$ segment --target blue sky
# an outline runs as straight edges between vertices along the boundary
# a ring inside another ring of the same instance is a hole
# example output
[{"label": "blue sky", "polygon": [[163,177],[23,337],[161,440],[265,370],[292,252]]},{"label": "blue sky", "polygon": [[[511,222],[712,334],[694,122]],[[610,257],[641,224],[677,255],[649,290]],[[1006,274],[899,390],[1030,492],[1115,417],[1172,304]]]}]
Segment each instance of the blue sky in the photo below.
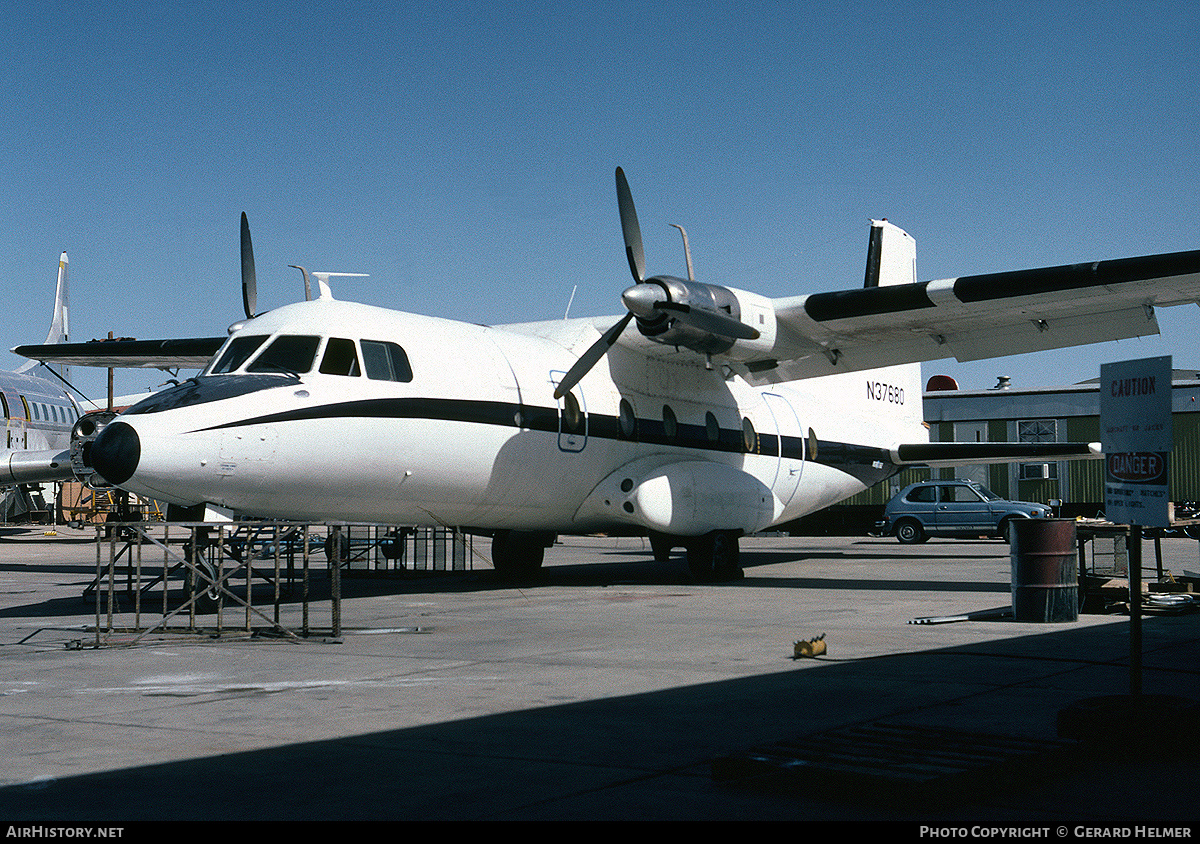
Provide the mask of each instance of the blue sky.
[{"label": "blue sky", "polygon": [[[656,3],[296,3],[90,4],[45,2],[9,8],[0,42],[0,288],[10,308],[0,327],[3,348],[43,339],[59,251],[71,256],[72,339],[220,335],[240,316],[238,220],[243,209],[251,219],[262,309],[302,298],[301,276],[287,264],[371,275],[337,282],[335,296],[486,324],[561,317],[576,285],[572,315],[620,314],[619,293],[629,282],[616,208],[613,169],[624,166],[639,209],[649,272],[686,274],[676,222],[687,227],[698,279],[779,296],[861,286],[870,217],[887,217],[917,238],[920,280],[1198,248],[1198,6],[1186,3]],[[1004,373],[1018,386],[1055,385],[1096,377],[1103,361],[1172,354],[1177,367],[1200,366],[1193,345],[1200,308],[1160,312],[1164,338],[961,365],[950,361],[924,366],[956,377],[964,388],[989,388]],[[119,393],[162,382],[164,375],[118,372]],[[85,392],[100,394],[105,376],[76,370]]]}]

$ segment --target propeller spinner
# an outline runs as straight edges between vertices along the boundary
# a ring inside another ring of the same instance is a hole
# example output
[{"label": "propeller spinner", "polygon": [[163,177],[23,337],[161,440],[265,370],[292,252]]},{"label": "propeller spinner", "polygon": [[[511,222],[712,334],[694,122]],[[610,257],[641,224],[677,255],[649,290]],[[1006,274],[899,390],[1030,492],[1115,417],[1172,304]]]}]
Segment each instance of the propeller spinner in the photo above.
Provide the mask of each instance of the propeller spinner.
[{"label": "propeller spinner", "polygon": [[624,291],[621,298],[627,313],[601,336],[575,363],[556,387],[554,397],[558,400],[577,384],[617,341],[632,318],[636,319],[641,333],[655,342],[685,347],[707,355],[727,351],[738,339],[753,340],[759,338],[760,332],[738,320],[738,300],[730,290],[719,286],[698,283],[691,279],[691,265],[689,253],[689,280],[667,276],[645,277],[645,261],[640,228],[630,189],[622,167],[616,170],[617,198],[626,254],[635,284]]}]

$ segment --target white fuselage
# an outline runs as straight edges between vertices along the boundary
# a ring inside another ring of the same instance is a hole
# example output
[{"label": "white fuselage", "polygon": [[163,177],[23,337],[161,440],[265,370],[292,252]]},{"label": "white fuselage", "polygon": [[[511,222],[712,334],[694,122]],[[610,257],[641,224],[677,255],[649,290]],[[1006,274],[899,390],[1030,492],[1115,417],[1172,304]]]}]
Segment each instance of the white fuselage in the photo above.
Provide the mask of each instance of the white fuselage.
[{"label": "white fuselage", "polygon": [[0,442],[0,487],[22,483],[38,483],[71,478],[71,465],[65,454],[70,448],[72,427],[80,414],[79,408],[65,390],[47,379],[22,373],[0,372],[0,411],[3,415],[3,438]]},{"label": "white fuselage", "polygon": [[[573,533],[640,528],[687,536],[715,529],[760,530],[838,502],[896,471],[886,455],[895,444],[927,439],[921,423],[919,371],[912,365],[756,388],[689,353],[656,357],[617,346],[562,400],[553,399],[554,386],[598,333],[590,319],[492,328],[327,299],[282,307],[244,323],[233,337],[266,337],[253,355],[220,373],[221,352],[202,376],[145,401],[118,417],[136,432],[136,466],[118,484],[138,494],[182,505],[205,504],[256,517],[447,525]],[[255,361],[279,337],[320,338],[298,377]],[[401,346],[411,367],[411,381],[367,376],[367,345],[382,347],[382,341]],[[334,352],[330,337],[353,342],[354,370],[346,374],[322,373]]]}]

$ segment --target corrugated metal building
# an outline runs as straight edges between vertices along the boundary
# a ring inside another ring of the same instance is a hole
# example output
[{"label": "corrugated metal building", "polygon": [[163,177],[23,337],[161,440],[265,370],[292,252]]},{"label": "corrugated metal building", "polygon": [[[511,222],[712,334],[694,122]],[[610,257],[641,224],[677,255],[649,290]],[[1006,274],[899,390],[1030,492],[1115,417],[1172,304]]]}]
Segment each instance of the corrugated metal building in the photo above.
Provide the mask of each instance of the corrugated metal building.
[{"label": "corrugated metal building", "polygon": [[[924,394],[924,413],[932,441],[1029,442],[1100,442],[1100,401],[1098,380],[1069,386],[1027,389],[1014,387],[1003,377],[995,388],[984,390],[927,390]],[[975,479],[1005,498],[1045,503],[1057,498],[1063,502],[1062,516],[1094,516],[1104,510],[1104,464],[1101,459],[971,466],[934,470],[910,469],[826,512],[802,520],[807,528],[822,532],[862,532],[892,495],[909,483],[934,477]],[[1173,451],[1169,467],[1172,501],[1200,501],[1200,370],[1175,370],[1173,374]]]}]

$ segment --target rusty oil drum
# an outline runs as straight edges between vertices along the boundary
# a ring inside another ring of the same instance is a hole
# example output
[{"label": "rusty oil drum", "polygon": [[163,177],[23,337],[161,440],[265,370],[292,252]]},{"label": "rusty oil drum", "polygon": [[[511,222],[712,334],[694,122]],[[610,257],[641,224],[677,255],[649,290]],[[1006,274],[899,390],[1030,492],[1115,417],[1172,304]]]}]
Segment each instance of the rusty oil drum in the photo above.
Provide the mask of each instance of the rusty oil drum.
[{"label": "rusty oil drum", "polygon": [[1079,582],[1075,521],[1066,519],[1035,519],[1015,519],[1011,524],[1011,593],[1014,620],[1028,622],[1072,622],[1078,620],[1079,602]]}]

